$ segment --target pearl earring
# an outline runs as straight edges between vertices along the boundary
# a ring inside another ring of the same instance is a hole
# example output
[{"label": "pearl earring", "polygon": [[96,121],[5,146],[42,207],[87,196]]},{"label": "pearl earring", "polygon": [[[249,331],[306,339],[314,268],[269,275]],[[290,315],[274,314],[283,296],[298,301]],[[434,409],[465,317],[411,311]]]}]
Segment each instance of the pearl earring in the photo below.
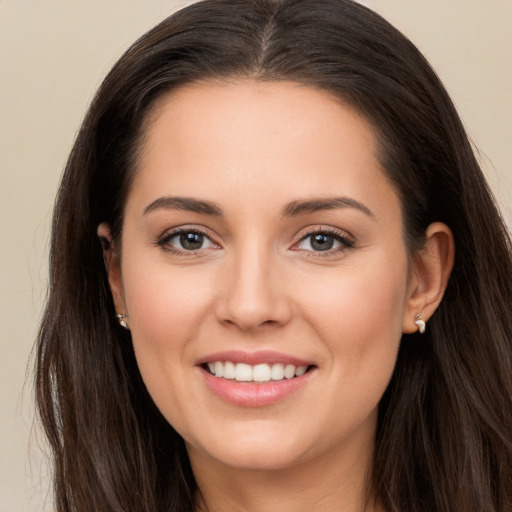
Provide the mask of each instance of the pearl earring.
[{"label": "pearl earring", "polygon": [[117,318],[120,325],[124,328],[128,330],[129,330],[127,323],[125,319],[128,318],[128,315],[124,314],[116,314],[116,318]]},{"label": "pearl earring", "polygon": [[426,324],[424,320],[422,318],[421,314],[417,314],[416,317],[415,323],[418,327],[418,329],[419,333],[423,334],[425,332],[426,328]]}]

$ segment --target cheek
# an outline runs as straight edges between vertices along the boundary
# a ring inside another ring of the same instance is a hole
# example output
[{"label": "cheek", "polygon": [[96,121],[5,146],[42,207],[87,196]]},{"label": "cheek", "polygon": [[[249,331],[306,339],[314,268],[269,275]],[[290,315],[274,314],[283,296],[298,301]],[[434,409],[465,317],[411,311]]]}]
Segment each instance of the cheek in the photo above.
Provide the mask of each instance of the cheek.
[{"label": "cheek", "polygon": [[181,269],[164,264],[166,263],[139,264],[135,260],[127,262],[124,274],[124,290],[126,303],[128,304],[132,331],[150,339],[155,343],[167,347],[171,341],[176,339],[176,333],[181,333],[181,338],[191,334],[193,330],[199,327],[201,317],[204,316],[208,301],[209,278],[206,273],[199,271],[194,274],[185,268]]},{"label": "cheek", "polygon": [[332,366],[337,378],[343,380],[349,388],[356,390],[358,386],[376,386],[376,393],[384,392],[394,367],[398,348],[402,334],[402,317],[406,301],[407,281],[407,260],[399,256],[391,261],[382,255],[367,265],[357,268],[346,267],[333,274],[324,282],[317,280],[314,287],[304,291],[303,314],[327,347]]},{"label": "cheek", "polygon": [[[180,396],[179,388],[184,379],[185,370],[193,366],[193,340],[197,339],[199,330],[203,328],[204,320],[208,310],[208,294],[209,281],[206,276],[200,275],[191,280],[190,271],[186,269],[172,268],[164,262],[148,261],[133,254],[124,263],[123,277],[125,301],[128,307],[133,344],[138,365],[145,384],[157,405],[168,404],[171,396]],[[169,393],[172,389],[178,393]]]},{"label": "cheek", "polygon": [[316,280],[314,288],[310,286],[304,294],[304,302],[308,306],[304,311],[309,311],[311,320],[325,318],[319,324],[320,329],[322,325],[326,328],[349,330],[354,334],[351,338],[355,341],[369,332],[374,332],[377,338],[380,333],[393,332],[397,335],[401,335],[402,314],[405,304],[407,285],[407,263],[393,261],[388,265],[385,260],[379,260],[360,268],[344,268],[330,274],[323,280]]},{"label": "cheek", "polygon": [[324,366],[329,369],[328,374],[329,384],[325,386],[325,392],[317,403],[317,407],[324,407],[325,425],[335,431],[340,430],[343,435],[353,432],[374,414],[392,376],[402,333],[402,314],[407,280],[402,271],[396,272],[389,268],[384,272],[374,266],[372,272],[351,272],[349,276],[340,274],[337,281],[331,280],[328,294],[319,289],[309,290],[307,311],[309,322],[329,352]]},{"label": "cheek", "polygon": [[199,287],[199,279],[191,281],[190,274],[175,269],[171,271],[167,265],[140,265],[135,262],[126,266],[124,278],[126,303],[129,307],[130,323],[133,345],[138,367],[146,387],[154,402],[168,422],[178,431],[184,433],[189,432],[195,420],[187,405],[190,398],[190,391],[187,386],[194,359],[197,355],[194,351],[194,342],[204,322],[204,318],[207,313],[205,282]]}]

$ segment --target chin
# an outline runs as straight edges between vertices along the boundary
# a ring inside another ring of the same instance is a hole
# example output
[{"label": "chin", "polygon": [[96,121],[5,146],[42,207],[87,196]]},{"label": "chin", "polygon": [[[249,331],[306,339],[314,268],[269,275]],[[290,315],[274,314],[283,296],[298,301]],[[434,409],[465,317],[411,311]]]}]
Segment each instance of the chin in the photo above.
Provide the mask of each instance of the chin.
[{"label": "chin", "polygon": [[304,460],[305,456],[304,444],[282,436],[271,436],[263,439],[254,435],[243,438],[239,437],[226,436],[225,440],[238,439],[234,442],[209,443],[205,446],[187,443],[187,449],[192,459],[201,453],[206,456],[213,462],[241,470],[270,471],[281,470],[295,466]]}]

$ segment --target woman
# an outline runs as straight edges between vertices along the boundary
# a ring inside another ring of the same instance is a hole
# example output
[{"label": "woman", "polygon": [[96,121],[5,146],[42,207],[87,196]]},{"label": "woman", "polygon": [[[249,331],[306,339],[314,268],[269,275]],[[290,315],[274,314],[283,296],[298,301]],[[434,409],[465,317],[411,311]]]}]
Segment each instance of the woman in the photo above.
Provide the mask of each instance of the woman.
[{"label": "woman", "polygon": [[55,455],[55,491],[58,511],[227,511],[505,511],[512,510],[512,317],[512,269],[510,241],[453,105],[433,71],[412,44],[377,15],[350,0],[211,0],[190,6],[161,23],[133,45],[108,74],[90,108],[69,159],[55,208],[51,255],[50,295],[39,337],[37,388],[39,410]]}]

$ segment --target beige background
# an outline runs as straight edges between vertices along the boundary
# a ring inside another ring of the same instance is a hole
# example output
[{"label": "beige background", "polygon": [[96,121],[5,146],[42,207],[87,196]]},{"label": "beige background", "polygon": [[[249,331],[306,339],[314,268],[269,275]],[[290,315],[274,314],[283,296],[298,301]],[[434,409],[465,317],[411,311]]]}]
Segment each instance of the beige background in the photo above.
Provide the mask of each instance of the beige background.
[{"label": "beige background", "polygon": [[[107,70],[134,39],[177,7],[191,2],[177,1],[81,0],[0,0],[0,433],[0,512],[11,512],[51,510],[51,500],[45,500],[48,487],[48,468],[39,448],[45,444],[33,426],[31,368],[28,361],[45,293],[48,226],[53,198],[61,171],[87,104]],[[365,0],[365,4],[379,11],[409,36],[427,56],[448,88],[481,155],[483,166],[503,208],[508,224],[512,227],[512,179],[510,138],[512,131],[512,0]]]}]

